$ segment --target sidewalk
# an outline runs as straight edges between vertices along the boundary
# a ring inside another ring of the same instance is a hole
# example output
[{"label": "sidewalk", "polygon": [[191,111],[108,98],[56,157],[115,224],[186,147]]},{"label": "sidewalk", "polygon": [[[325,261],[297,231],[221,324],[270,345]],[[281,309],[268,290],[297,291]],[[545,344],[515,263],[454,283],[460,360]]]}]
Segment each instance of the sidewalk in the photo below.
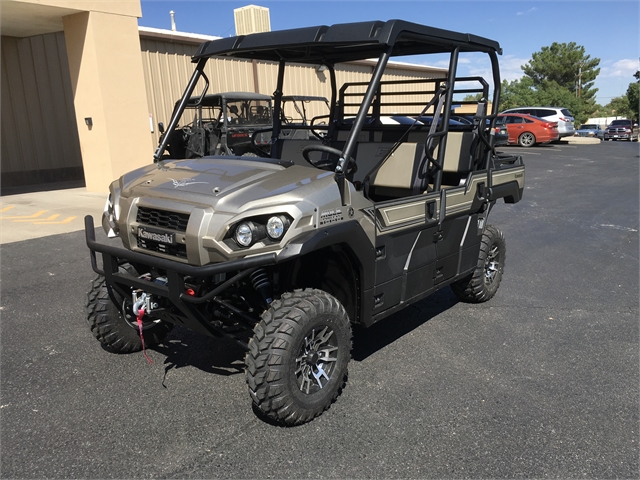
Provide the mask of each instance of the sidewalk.
[{"label": "sidewalk", "polygon": [[9,243],[63,233],[78,231],[84,229],[84,217],[92,214],[96,226],[100,225],[107,194],[87,192],[85,188],[73,188],[75,189],[58,190],[9,195],[0,197],[0,244]]}]

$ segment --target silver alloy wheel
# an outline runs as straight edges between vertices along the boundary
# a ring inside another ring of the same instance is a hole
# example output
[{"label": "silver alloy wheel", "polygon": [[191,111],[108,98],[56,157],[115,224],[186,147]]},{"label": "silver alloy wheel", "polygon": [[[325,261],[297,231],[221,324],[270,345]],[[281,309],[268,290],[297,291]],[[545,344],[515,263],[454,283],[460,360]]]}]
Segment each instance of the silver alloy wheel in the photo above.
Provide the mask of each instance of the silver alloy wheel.
[{"label": "silver alloy wheel", "polygon": [[485,261],[485,284],[490,285],[494,282],[500,267],[500,254],[499,249],[497,245],[492,245],[490,250]]},{"label": "silver alloy wheel", "polygon": [[338,348],[334,332],[329,326],[324,326],[318,334],[314,328],[304,339],[303,344],[296,359],[296,368],[295,372],[298,386],[303,393],[307,394],[311,394],[316,392],[323,388],[330,380],[335,365],[338,359]]},{"label": "silver alloy wheel", "polygon": [[533,134],[529,132],[524,132],[526,133],[521,134],[518,140],[519,144],[524,147],[530,147],[534,145],[536,140],[534,135]]}]

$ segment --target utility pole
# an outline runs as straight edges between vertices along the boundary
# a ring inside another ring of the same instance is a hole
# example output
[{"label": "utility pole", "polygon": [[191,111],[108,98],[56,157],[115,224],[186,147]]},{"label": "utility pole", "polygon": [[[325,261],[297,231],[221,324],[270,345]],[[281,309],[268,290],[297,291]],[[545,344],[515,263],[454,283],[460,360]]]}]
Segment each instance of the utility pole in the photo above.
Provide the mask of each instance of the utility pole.
[{"label": "utility pole", "polygon": [[582,67],[582,63],[580,63],[579,67],[578,80],[578,84],[577,97],[580,98],[581,96],[581,85]]}]

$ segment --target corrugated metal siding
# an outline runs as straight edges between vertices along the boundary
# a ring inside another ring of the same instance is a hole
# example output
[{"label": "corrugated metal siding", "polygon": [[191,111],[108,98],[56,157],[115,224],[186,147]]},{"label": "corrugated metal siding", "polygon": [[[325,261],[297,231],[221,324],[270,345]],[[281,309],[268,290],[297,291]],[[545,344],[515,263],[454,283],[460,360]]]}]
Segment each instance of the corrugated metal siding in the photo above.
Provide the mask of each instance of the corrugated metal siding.
[{"label": "corrugated metal siding", "polygon": [[[159,140],[159,133],[157,129],[157,122],[163,122],[167,126],[176,101],[180,99],[190,79],[195,67],[191,61],[191,57],[197,49],[197,45],[174,42],[164,42],[156,40],[141,38],[143,69],[145,78],[148,104],[154,127],[154,133],[155,141]],[[242,60],[214,59],[207,63],[205,72],[210,82],[208,93],[215,93],[229,91],[254,91],[253,78],[253,68],[251,62]],[[194,93],[200,92],[205,82],[201,79]]]},{"label": "corrugated metal siding", "polygon": [[83,169],[73,102],[73,96],[69,72],[64,36],[62,32],[25,38],[1,37],[2,85],[1,93],[2,177],[2,188],[5,193],[12,187],[16,187],[46,183],[71,181],[79,184],[83,183]]}]

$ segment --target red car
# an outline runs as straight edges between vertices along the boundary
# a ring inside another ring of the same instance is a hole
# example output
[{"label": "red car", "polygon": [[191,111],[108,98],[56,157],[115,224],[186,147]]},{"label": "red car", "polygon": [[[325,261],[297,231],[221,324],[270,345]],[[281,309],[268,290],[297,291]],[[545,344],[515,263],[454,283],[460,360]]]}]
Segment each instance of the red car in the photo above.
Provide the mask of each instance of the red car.
[{"label": "red car", "polygon": [[530,147],[536,144],[542,143],[548,143],[559,139],[559,134],[557,126],[557,122],[550,122],[534,116],[525,114],[501,114],[497,117],[496,126],[505,125],[509,134],[508,144],[517,144],[523,147]]}]

